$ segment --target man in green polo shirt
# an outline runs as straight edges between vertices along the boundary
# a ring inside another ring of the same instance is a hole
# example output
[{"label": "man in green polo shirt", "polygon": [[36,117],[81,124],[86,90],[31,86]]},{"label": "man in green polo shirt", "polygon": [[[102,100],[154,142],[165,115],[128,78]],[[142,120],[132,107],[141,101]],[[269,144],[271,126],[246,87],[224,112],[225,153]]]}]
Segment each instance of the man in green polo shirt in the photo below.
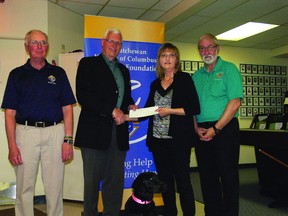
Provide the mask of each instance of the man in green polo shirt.
[{"label": "man in green polo shirt", "polygon": [[205,34],[200,39],[198,43],[198,49],[204,63],[204,67],[195,72],[192,77],[199,97],[201,113],[195,117],[195,130],[199,137],[199,141],[196,146],[195,150],[198,164],[205,207],[205,216],[239,216],[239,180],[238,167],[240,144],[238,114],[238,110],[240,106],[243,95],[242,80],[240,72],[234,64],[221,59],[218,55],[220,49],[218,40],[213,34]]}]

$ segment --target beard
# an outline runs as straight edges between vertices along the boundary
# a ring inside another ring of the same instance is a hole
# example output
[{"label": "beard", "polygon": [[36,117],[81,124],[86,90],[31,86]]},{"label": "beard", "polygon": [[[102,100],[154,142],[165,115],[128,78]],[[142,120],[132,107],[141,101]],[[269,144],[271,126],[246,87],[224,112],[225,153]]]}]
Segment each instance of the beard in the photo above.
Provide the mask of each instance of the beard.
[{"label": "beard", "polygon": [[216,50],[214,55],[210,54],[208,55],[204,55],[203,54],[202,59],[204,62],[205,63],[208,65],[209,65],[216,61],[218,56],[218,51]]}]

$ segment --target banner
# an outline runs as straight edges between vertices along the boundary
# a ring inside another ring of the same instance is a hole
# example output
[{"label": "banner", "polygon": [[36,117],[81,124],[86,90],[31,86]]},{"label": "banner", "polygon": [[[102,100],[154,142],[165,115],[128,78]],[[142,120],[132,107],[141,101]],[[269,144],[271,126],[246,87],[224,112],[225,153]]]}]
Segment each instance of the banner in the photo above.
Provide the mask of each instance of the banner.
[{"label": "banner", "polygon": [[[104,36],[105,31],[109,28],[116,28],[121,31],[123,38],[123,44],[118,59],[123,64],[129,69],[131,77],[132,95],[136,104],[141,108],[143,108],[147,99],[150,87],[150,83],[157,77],[155,76],[157,53],[159,48],[164,41],[164,33],[165,27],[163,23],[134,20],[95,16],[85,16],[84,33],[84,56],[98,56],[101,52],[101,40]],[[129,139],[130,149],[127,153],[125,164],[125,188],[131,188],[132,183],[137,176],[139,174],[147,171],[156,172],[156,170],[152,155],[146,146],[146,136],[148,124],[148,121],[134,122],[130,123],[129,127],[130,141]]]}]

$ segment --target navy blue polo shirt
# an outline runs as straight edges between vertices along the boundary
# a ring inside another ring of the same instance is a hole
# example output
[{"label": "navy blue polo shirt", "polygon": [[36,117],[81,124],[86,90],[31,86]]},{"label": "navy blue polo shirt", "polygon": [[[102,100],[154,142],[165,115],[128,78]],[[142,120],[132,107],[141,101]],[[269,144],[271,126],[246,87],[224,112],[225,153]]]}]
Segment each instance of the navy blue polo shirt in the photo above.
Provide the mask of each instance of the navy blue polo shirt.
[{"label": "navy blue polo shirt", "polygon": [[51,65],[46,61],[45,65],[42,69],[38,70],[32,67],[29,59],[24,65],[16,68],[10,72],[7,83],[1,108],[6,109],[11,109],[16,110],[16,122],[21,121],[42,121],[57,122],[63,120],[63,114],[62,107],[68,105],[76,103],[69,81],[65,72],[61,67]]}]

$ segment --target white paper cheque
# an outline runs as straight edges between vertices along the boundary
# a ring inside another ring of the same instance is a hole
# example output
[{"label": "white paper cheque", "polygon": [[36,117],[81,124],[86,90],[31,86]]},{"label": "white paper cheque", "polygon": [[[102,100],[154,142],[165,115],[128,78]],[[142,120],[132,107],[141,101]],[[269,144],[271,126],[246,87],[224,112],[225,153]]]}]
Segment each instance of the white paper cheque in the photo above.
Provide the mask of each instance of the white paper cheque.
[{"label": "white paper cheque", "polygon": [[129,118],[136,118],[149,116],[154,115],[159,113],[154,110],[158,109],[158,106],[155,106],[151,107],[143,108],[135,110],[130,110],[129,113]]}]

